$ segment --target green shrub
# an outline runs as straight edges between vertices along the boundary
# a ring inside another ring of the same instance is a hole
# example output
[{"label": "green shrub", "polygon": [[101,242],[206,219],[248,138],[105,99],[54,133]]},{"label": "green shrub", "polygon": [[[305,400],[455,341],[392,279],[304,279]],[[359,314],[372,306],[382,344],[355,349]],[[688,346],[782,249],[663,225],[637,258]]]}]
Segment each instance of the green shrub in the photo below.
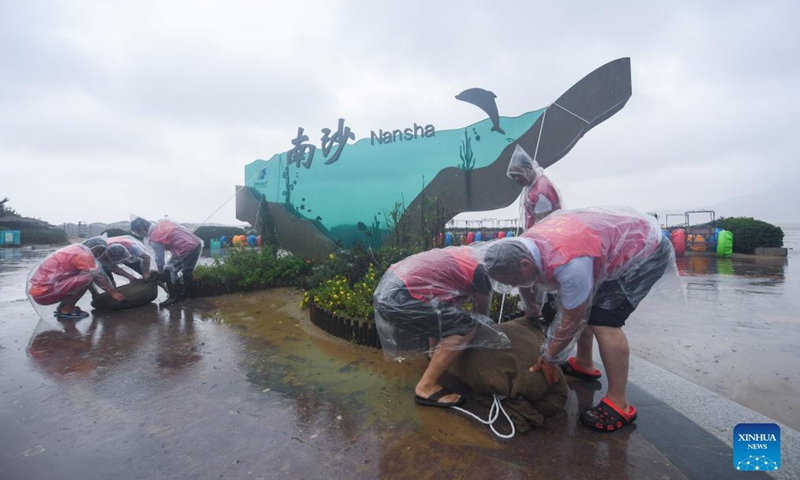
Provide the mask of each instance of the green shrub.
[{"label": "green shrub", "polygon": [[782,247],[784,234],[781,228],[763,221],[757,220],[750,217],[732,217],[730,218],[722,218],[717,223],[718,227],[732,232],[734,237],[733,248],[734,252],[741,253],[752,253],[756,247]]},{"label": "green shrub", "polygon": [[216,257],[211,265],[198,265],[195,270],[195,277],[199,283],[209,286],[217,293],[261,289],[273,287],[294,285],[298,286],[304,284],[304,279],[311,269],[311,265],[299,257],[293,256],[286,256],[277,258],[269,247],[258,249],[248,249],[230,248],[224,260]]},{"label": "green shrub", "polygon": [[55,228],[24,228],[20,230],[20,241],[22,245],[43,244],[62,244],[67,243],[67,237],[66,233],[63,229]]},{"label": "green shrub", "polygon": [[378,277],[382,276],[389,266],[409,256],[412,252],[408,249],[392,247],[387,247],[374,250],[364,248],[359,243],[352,248],[339,250],[329,255],[329,260],[315,265],[305,285],[307,289],[314,289],[322,285],[330,279],[337,277],[344,277],[351,286],[364,277],[371,266]]},{"label": "green shrub", "polygon": [[236,235],[244,235],[245,233],[243,228],[227,226],[201,226],[193,232],[195,235],[202,239],[206,248],[210,247],[210,239],[218,239],[224,235],[227,237],[229,242],[232,237]]},{"label": "green shrub", "polygon": [[[502,306],[503,319],[511,319],[516,315],[520,315],[524,312],[521,312],[519,306],[521,299],[519,295],[513,294],[507,294],[504,301],[501,293],[493,292],[490,307],[489,317],[497,322],[500,317],[500,311]],[[471,301],[467,301],[463,306],[464,309],[469,310],[473,309]]]},{"label": "green shrub", "polygon": [[520,307],[519,307],[521,299],[519,295],[511,294],[507,294],[503,302],[502,294],[494,293],[492,299],[490,310],[490,316],[493,320],[497,321],[500,315],[501,305],[503,309],[503,316],[505,317],[510,315],[521,314]]}]

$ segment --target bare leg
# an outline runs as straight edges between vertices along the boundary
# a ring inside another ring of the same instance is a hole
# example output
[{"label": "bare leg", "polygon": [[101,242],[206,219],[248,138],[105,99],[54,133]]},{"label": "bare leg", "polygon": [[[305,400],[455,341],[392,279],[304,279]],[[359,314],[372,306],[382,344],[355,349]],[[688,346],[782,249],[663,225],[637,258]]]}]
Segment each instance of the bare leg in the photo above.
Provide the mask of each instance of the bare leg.
[{"label": "bare leg", "polygon": [[[426,398],[443,388],[439,382],[441,377],[455,362],[464,351],[458,348],[464,345],[474,336],[475,329],[468,334],[463,336],[451,336],[443,338],[439,343],[438,347],[433,353],[429,364],[415,388],[415,394],[423,398]],[[444,403],[457,402],[460,397],[456,394],[452,394],[440,398],[439,402]]]},{"label": "bare leg", "polygon": [[75,305],[86,292],[91,284],[93,283],[89,283],[83,287],[65,296],[59,304],[58,311],[65,314],[70,313],[74,309]]},{"label": "bare leg", "polygon": [[608,385],[607,398],[627,413],[629,406],[626,395],[629,364],[629,345],[626,336],[621,328],[600,326],[590,326],[597,339],[601,357],[606,370]]},{"label": "bare leg", "polygon": [[587,326],[581,334],[577,343],[577,352],[575,358],[578,365],[583,369],[590,372],[594,371],[595,367],[593,361],[593,351],[594,335],[591,328]]}]

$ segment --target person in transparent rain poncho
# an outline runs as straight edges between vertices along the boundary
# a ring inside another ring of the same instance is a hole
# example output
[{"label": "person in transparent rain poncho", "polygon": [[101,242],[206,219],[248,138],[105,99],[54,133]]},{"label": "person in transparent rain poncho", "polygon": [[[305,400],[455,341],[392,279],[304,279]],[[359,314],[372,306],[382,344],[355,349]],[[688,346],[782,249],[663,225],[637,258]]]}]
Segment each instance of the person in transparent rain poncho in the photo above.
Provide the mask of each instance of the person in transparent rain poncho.
[{"label": "person in transparent rain poncho", "polygon": [[[530,157],[522,147],[516,145],[507,170],[507,176],[523,188],[520,199],[521,205],[521,223],[526,230],[552,213],[562,208],[562,202],[560,193],[553,184],[535,160]],[[551,312],[555,301],[554,295],[539,291],[538,298],[529,306],[537,308],[530,308],[527,312],[531,319],[538,317],[544,320],[542,316],[542,307],[546,304],[551,307]]]},{"label": "person in transparent rain poncho", "polygon": [[521,199],[523,212],[524,228],[528,229],[552,213],[563,208],[560,194],[541,168],[525,151],[522,147],[516,145],[507,170],[507,176],[523,188]]},{"label": "person in transparent rain poncho", "polygon": [[[387,358],[402,361],[405,355],[430,353],[430,362],[415,388],[415,401],[420,405],[447,407],[461,404],[462,398],[441,385],[440,380],[445,371],[454,364],[464,349],[472,347],[497,348],[509,348],[511,343],[488,316],[492,287],[484,267],[477,262],[470,247],[448,247],[415,254],[391,266],[381,279],[374,293],[375,321],[382,347]],[[471,311],[463,305],[471,300]]]},{"label": "person in transparent rain poncho", "polygon": [[[135,235],[144,239],[145,243],[151,246],[155,253],[155,262],[159,275],[159,279],[165,283],[168,297],[160,306],[168,306],[195,295],[193,277],[193,272],[203,248],[203,241],[182,225],[166,217],[154,223],[139,216],[131,215],[131,232]],[[165,255],[168,251],[170,255],[169,261],[165,265]],[[183,279],[182,286],[178,281],[179,274]]]},{"label": "person in transparent rain poncho", "polygon": [[[682,301],[672,245],[664,239],[659,226],[652,217],[625,207],[610,207],[556,212],[523,233],[520,237],[493,242],[478,252],[492,280],[507,286],[535,288],[519,288],[526,309],[537,289],[557,293],[558,314],[548,329],[547,338],[541,349],[541,357],[531,371],[542,370],[549,383],[558,379],[560,368],[565,374],[596,381],[602,373],[594,367],[592,350],[595,337],[608,378],[608,393],[598,405],[581,414],[581,422],[593,429],[608,432],[617,430],[635,420],[638,414],[626,397],[629,355],[627,338],[621,328],[629,316],[656,283],[675,300]],[[577,355],[569,358],[569,353],[577,341]]]},{"label": "person in transparent rain poncho", "polygon": [[76,304],[94,282],[118,301],[124,301],[124,295],[116,291],[96,259],[104,254],[107,247],[105,241],[99,237],[93,237],[80,244],[75,244],[64,247],[49,255],[30,272],[25,290],[38,313],[42,315],[37,305],[44,306],[59,303],[53,315],[60,320],[77,320],[90,315],[79,308]]},{"label": "person in transparent rain poncho", "polygon": [[117,286],[112,273],[115,273],[126,278],[132,283],[140,279],[119,266],[124,265],[140,275],[142,280],[146,282],[150,280],[152,263],[151,256],[146,247],[142,243],[131,236],[120,236],[107,239],[108,248],[105,253],[98,259],[103,267],[104,271],[114,285]]}]

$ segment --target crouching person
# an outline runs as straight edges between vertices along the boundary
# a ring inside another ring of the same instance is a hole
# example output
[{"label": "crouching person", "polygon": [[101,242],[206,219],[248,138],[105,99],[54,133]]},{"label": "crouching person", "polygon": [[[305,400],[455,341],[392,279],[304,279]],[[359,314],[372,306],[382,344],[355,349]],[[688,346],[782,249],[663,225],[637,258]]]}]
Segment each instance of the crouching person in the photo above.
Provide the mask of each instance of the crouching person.
[{"label": "crouching person", "polygon": [[111,281],[113,285],[117,286],[113,276],[114,272],[115,273],[126,278],[131,282],[138,280],[139,278],[131,274],[120,266],[124,265],[139,275],[146,282],[150,280],[151,257],[144,245],[140,242],[131,236],[120,236],[107,239],[108,248],[105,253],[99,259],[104,271]]},{"label": "crouching person", "polygon": [[[198,261],[203,247],[203,241],[185,227],[170,219],[164,218],[154,224],[141,217],[134,217],[131,222],[131,232],[145,240],[153,249],[155,253],[155,259],[160,279],[165,282],[168,298],[159,306],[168,306],[195,295],[193,277],[193,272]],[[165,266],[165,255],[168,251],[171,256]],[[182,276],[183,284],[178,283],[178,276]]]},{"label": "crouching person", "polygon": [[[449,247],[423,252],[409,257],[391,266],[384,275],[374,293],[375,320],[383,350],[388,359],[402,359],[401,355],[429,352],[430,362],[415,388],[414,400],[420,405],[443,407],[458,405],[462,402],[460,396],[444,388],[441,383],[441,377],[454,363],[466,348],[477,346],[507,349],[509,343],[507,338],[488,317],[492,287],[485,269],[477,262],[470,247]],[[479,326],[482,333],[480,342],[472,341]],[[472,300],[472,310],[464,309],[464,303]]]},{"label": "crouching person", "polygon": [[105,241],[96,237],[82,244],[75,244],[64,247],[49,255],[32,271],[27,283],[27,292],[31,301],[39,305],[59,304],[54,314],[60,320],[75,320],[87,317],[88,314],[75,305],[92,285],[96,284],[118,301],[124,300],[124,295],[116,291],[96,259],[106,251]]}]

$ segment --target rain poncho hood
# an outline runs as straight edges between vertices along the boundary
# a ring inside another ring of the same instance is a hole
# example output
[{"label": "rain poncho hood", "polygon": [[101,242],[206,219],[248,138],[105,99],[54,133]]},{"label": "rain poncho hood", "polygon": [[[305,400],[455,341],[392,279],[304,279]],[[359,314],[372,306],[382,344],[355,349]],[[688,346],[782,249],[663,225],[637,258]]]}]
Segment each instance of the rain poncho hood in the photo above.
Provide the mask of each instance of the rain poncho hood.
[{"label": "rain poncho hood", "polygon": [[136,260],[140,260],[145,255],[152,257],[154,253],[140,241],[133,237],[127,235],[125,236],[112,237],[106,240],[109,248],[113,245],[121,245],[125,247],[131,255],[131,259]]},{"label": "rain poncho hood", "polygon": [[127,248],[121,244],[112,244],[108,246],[102,258],[101,257],[102,262],[101,263],[114,265],[125,262],[131,258],[131,255]]},{"label": "rain poncho hood", "polygon": [[520,176],[525,179],[525,185],[529,186],[533,184],[539,175],[543,170],[527,153],[520,145],[516,145],[508,167],[507,172],[507,176],[513,180],[517,181],[513,176]]},{"label": "rain poncho hood", "polygon": [[108,245],[107,244],[106,239],[100,236],[96,236],[88,239],[81,243],[90,249],[90,250],[96,247],[102,247],[104,253]]},{"label": "rain poncho hood", "polygon": [[534,159],[529,156],[522,147],[516,145],[507,170],[507,176],[519,184],[519,179],[514,177],[520,177],[524,179],[523,191],[521,197],[521,220],[525,228],[529,228],[553,212],[559,210],[563,207],[560,193]]},{"label": "rain poncho hood", "polygon": [[143,238],[147,236],[152,225],[151,222],[143,218],[133,214],[131,214],[130,223],[130,229],[133,234],[140,238]]}]

